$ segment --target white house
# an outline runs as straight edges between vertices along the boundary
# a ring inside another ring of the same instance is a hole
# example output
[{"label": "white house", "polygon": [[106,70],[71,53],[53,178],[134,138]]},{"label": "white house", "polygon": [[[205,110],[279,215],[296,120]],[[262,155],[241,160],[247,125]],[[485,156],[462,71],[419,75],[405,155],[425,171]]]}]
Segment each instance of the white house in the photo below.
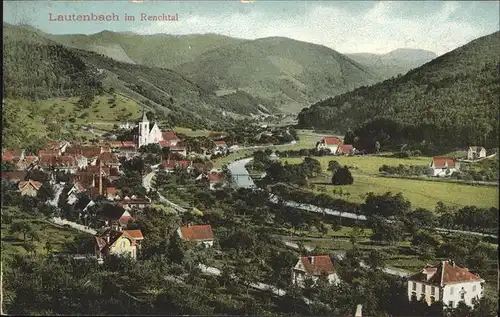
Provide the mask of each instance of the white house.
[{"label": "white house", "polygon": [[469,148],[467,154],[467,159],[470,160],[475,160],[477,159],[486,157],[486,151],[484,147],[472,146],[470,147]]},{"label": "white house", "polygon": [[320,139],[316,146],[317,150],[328,150],[333,154],[337,153],[337,150],[339,146],[343,144],[343,142],[340,138],[331,136],[332,137],[324,137]]},{"label": "white house", "polygon": [[322,275],[325,276],[330,284],[336,284],[340,281],[338,276],[335,272],[332,262],[329,255],[315,255],[313,256],[299,257],[298,261],[292,271],[292,283],[296,284],[303,287],[306,279],[310,278],[315,284]]},{"label": "white house", "polygon": [[213,246],[214,238],[212,229],[210,225],[193,225],[189,224],[186,226],[178,228],[177,232],[180,238],[187,241],[192,241],[198,244],[203,244],[207,247]]},{"label": "white house", "polygon": [[440,301],[448,307],[456,307],[461,300],[468,306],[472,306],[472,301],[475,297],[478,299],[484,297],[484,280],[477,275],[471,272],[466,268],[459,267],[451,260],[441,261],[438,265],[432,266],[428,265],[421,271],[408,277],[408,298],[410,302],[414,298],[418,300],[423,298],[429,306],[436,301]]},{"label": "white house", "polygon": [[458,171],[460,167],[456,160],[457,159],[446,157],[433,157],[431,162],[429,165],[429,170],[428,174],[431,176],[448,176],[452,174],[453,172]]}]

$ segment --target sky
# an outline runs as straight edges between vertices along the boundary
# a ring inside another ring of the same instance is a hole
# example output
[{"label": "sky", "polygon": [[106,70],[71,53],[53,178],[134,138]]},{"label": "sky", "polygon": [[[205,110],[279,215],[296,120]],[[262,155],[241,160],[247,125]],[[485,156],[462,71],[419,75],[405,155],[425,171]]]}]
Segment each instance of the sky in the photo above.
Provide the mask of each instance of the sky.
[{"label": "sky", "polygon": [[[96,0],[92,1],[4,1],[4,22],[15,24],[25,23],[51,34],[93,34],[105,30],[145,34],[164,33],[171,34],[216,33],[239,38],[252,39],[273,36],[282,36],[326,46],[342,53],[358,53],[362,52],[383,54],[399,48],[425,49],[441,55],[467,43],[476,38],[499,31],[499,1],[340,1],[279,1],[259,0],[249,3],[243,3],[238,0],[216,1],[157,1],[145,0],[141,3],[134,3],[130,0],[112,1]],[[98,22],[94,21],[49,21],[58,15],[91,14],[118,14],[119,21]],[[148,15],[178,15],[178,21],[140,21],[141,13]],[[124,14],[136,17],[134,22],[124,20]]]}]

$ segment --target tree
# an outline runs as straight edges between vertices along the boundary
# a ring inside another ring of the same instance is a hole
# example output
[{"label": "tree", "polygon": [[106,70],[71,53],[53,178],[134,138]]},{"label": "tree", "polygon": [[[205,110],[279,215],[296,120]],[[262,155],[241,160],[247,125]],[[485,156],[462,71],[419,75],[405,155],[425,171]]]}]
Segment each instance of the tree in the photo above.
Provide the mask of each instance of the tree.
[{"label": "tree", "polygon": [[368,255],[367,259],[367,263],[371,270],[377,270],[378,268],[382,268],[385,266],[385,262],[387,258],[387,255],[382,251],[376,249],[372,249]]},{"label": "tree", "polygon": [[431,258],[436,251],[439,246],[440,242],[439,243],[440,238],[439,236],[429,231],[425,230],[418,230],[411,241],[411,246],[416,252],[426,260]]},{"label": "tree", "polygon": [[340,168],[333,173],[332,178],[332,184],[335,185],[348,185],[353,184],[353,178],[347,166],[342,167],[344,168]]},{"label": "tree", "polygon": [[28,233],[29,232],[33,231],[33,228],[29,222],[25,221],[20,221],[22,222],[14,222],[11,226],[9,230],[9,232],[10,234],[21,233],[23,234],[23,241],[26,242],[26,237]]},{"label": "tree", "polygon": [[54,199],[55,193],[55,192],[52,186],[48,181],[44,181],[41,186],[37,193],[37,197],[41,202],[45,202]]},{"label": "tree", "polygon": [[331,160],[328,162],[328,166],[327,170],[333,172],[331,173],[335,173],[341,166],[338,162],[334,160]]},{"label": "tree", "polygon": [[344,139],[344,143],[347,144],[354,144],[355,138],[354,132],[349,128],[348,128],[345,134]]},{"label": "tree", "polygon": [[437,226],[437,220],[435,214],[429,210],[423,208],[419,208],[414,211],[409,213],[406,218],[406,223],[412,234],[416,233],[419,229],[429,229],[433,228]]},{"label": "tree", "polygon": [[379,142],[377,140],[374,145],[376,153],[379,153],[380,152],[380,148],[381,146]]}]

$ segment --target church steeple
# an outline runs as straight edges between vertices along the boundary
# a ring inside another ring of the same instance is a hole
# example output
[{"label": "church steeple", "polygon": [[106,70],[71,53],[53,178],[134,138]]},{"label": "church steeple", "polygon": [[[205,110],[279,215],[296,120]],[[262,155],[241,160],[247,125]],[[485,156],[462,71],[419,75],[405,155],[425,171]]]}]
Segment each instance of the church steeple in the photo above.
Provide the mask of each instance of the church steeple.
[{"label": "church steeple", "polygon": [[145,108],[143,104],[142,111],[142,122],[149,122],[149,120],[147,118]]}]

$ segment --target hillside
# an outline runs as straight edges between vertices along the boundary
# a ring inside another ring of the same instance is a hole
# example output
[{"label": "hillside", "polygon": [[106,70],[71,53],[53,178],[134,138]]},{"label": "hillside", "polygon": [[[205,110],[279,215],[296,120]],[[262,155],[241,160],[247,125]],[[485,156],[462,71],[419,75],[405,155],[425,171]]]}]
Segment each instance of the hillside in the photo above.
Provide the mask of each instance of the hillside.
[{"label": "hillside", "polygon": [[120,61],[145,65],[153,67],[172,68],[176,67],[184,63],[192,61],[197,57],[207,51],[228,45],[242,42],[243,40],[215,34],[171,35],[165,34],[143,35],[127,33],[104,31],[99,33],[90,35],[54,35],[44,33],[44,37],[67,46],[95,52]]},{"label": "hillside", "polygon": [[282,110],[286,112],[293,112],[299,110],[308,104],[329,96],[339,94],[360,86],[375,83],[377,76],[343,55],[327,47],[280,37],[269,37],[218,48],[202,54],[194,61],[181,65],[175,69],[210,90],[239,89],[274,103]]},{"label": "hillside", "polygon": [[398,49],[385,54],[358,53],[352,54],[345,54],[350,58],[367,68],[374,74],[378,74],[381,79],[387,79],[399,75],[403,75],[412,69],[419,67],[437,57],[435,53],[429,51],[417,49]]},{"label": "hillside", "polygon": [[461,147],[473,144],[498,147],[498,102],[500,94],[498,73],[499,69],[500,33],[496,33],[477,39],[397,78],[387,80],[369,87],[363,87],[342,95],[327,99],[303,110],[298,117],[300,127],[314,127],[318,129],[335,129],[339,131],[357,127],[357,134],[363,147],[373,147],[373,142],[377,139],[382,143],[398,143],[430,141],[441,146],[454,147]]},{"label": "hillside", "polygon": [[85,96],[89,98],[112,88],[117,92],[131,98],[137,102],[155,110],[171,124],[199,127],[211,121],[220,121],[222,111],[241,115],[248,115],[258,112],[261,104],[274,111],[273,106],[242,91],[233,96],[217,96],[215,92],[204,89],[173,70],[136,64],[121,62],[93,52],[67,47],[46,39],[35,30],[4,25],[4,58],[3,71],[5,75],[4,95],[12,99],[42,99],[62,97]]}]

